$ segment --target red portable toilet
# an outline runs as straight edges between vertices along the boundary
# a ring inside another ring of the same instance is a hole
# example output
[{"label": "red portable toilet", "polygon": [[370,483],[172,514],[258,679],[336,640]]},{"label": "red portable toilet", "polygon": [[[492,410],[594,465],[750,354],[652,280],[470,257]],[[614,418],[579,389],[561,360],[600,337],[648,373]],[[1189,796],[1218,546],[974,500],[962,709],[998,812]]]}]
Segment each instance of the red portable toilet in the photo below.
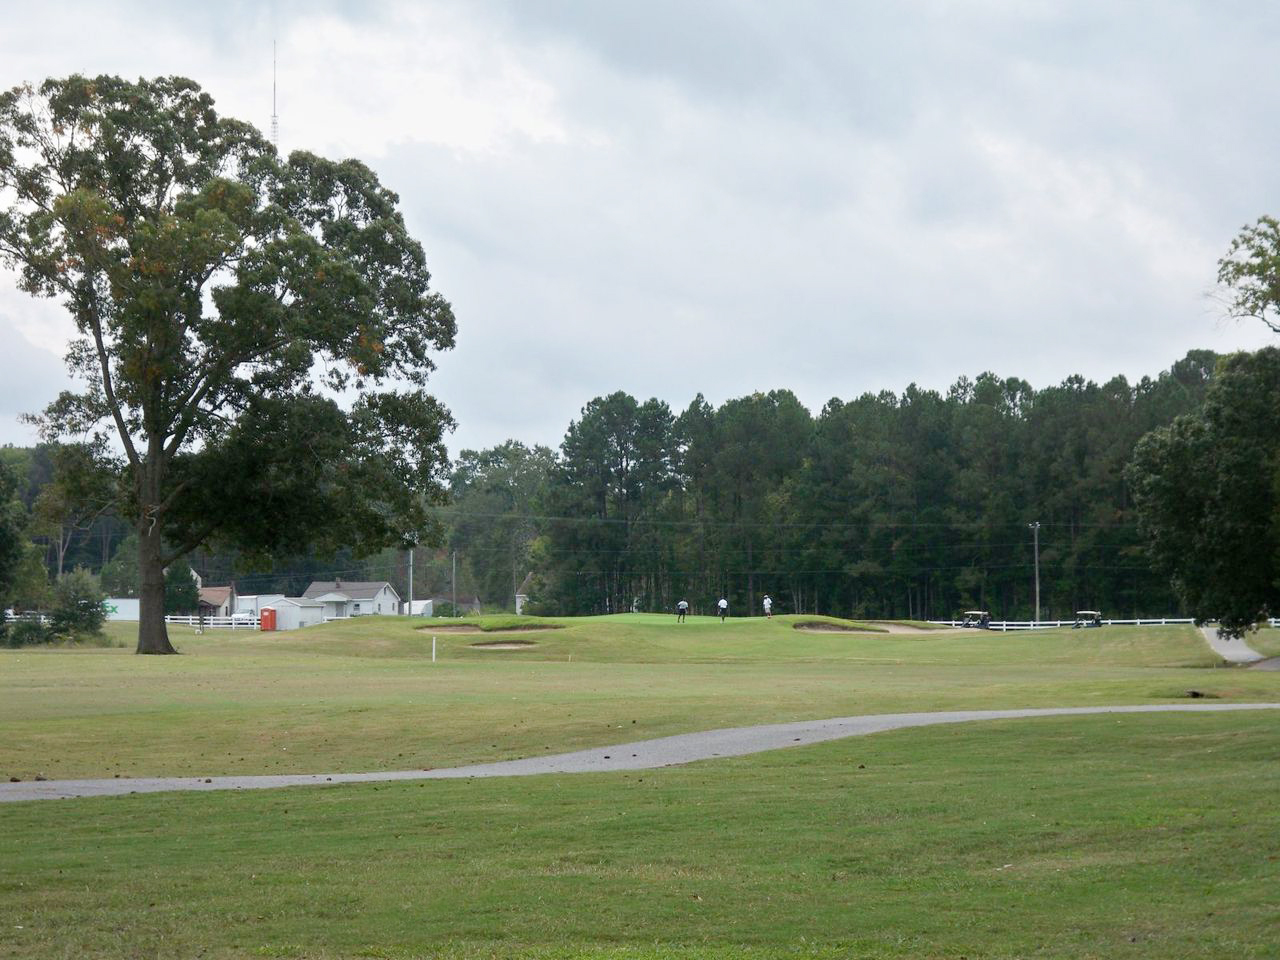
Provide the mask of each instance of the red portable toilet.
[{"label": "red portable toilet", "polygon": [[261,631],[274,631],[277,629],[276,624],[276,610],[272,607],[263,607],[260,612],[260,627]]}]

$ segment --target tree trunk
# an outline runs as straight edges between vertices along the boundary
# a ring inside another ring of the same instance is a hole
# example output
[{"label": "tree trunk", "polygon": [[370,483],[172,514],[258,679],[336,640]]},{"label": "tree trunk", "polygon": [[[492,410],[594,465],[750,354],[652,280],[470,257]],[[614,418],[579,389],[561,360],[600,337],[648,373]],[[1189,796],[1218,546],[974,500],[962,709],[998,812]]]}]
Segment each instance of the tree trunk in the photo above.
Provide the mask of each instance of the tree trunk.
[{"label": "tree trunk", "polygon": [[164,618],[165,590],[161,537],[158,530],[149,529],[150,524],[146,521],[139,526],[140,612],[138,643],[136,654],[173,654],[177,653],[170,643]]},{"label": "tree trunk", "polygon": [[63,575],[66,555],[68,551],[72,535],[74,531],[68,532],[64,526],[59,523],[54,541],[55,545],[57,561],[57,578],[60,579]]}]

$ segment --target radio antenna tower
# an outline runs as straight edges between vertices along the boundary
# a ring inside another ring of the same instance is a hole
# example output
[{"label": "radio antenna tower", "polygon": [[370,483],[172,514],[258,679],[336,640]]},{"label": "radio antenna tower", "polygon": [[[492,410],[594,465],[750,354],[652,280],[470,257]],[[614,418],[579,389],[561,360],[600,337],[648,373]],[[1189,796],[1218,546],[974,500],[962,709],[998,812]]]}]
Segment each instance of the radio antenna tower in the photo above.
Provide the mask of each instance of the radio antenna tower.
[{"label": "radio antenna tower", "polygon": [[270,134],[272,145],[278,150],[278,135],[279,131],[278,118],[276,108],[276,99],[277,85],[276,81],[277,65],[276,42],[273,38],[273,77],[272,110],[270,130]]}]

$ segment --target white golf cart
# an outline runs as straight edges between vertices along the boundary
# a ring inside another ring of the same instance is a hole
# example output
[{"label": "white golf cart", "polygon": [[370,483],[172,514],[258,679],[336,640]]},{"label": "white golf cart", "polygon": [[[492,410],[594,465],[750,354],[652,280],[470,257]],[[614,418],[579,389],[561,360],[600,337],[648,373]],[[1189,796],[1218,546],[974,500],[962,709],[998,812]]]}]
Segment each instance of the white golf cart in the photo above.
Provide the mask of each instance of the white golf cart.
[{"label": "white golf cart", "polygon": [[989,612],[980,610],[970,610],[964,612],[961,626],[969,628],[973,628],[990,629],[990,622],[991,620]]},{"label": "white golf cart", "polygon": [[1100,611],[1086,610],[1076,611],[1076,619],[1071,629],[1092,628],[1098,628],[1102,626],[1102,619]]}]

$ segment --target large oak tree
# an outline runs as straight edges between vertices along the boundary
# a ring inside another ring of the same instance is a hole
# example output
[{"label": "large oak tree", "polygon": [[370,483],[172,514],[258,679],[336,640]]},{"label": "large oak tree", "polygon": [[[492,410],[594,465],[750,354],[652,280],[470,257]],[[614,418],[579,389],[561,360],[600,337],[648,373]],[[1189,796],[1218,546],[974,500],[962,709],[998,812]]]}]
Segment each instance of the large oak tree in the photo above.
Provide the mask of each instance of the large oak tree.
[{"label": "large oak tree", "polygon": [[0,257],[18,271],[23,290],[63,302],[80,331],[67,356],[81,389],[64,393],[38,417],[46,436],[110,441],[116,455],[95,462],[117,480],[121,511],[137,529],[141,583],[140,653],[172,653],[163,618],[165,565],[204,543],[226,543],[257,557],[308,547],[371,550],[432,530],[425,506],[443,496],[443,433],[451,424],[448,412],[424,391],[434,351],[452,347],[456,325],[448,302],[430,290],[423,248],[407,233],[396,197],[358,160],[336,162],[300,152],[283,159],[252,125],[217,115],[212,99],[190,80],[71,76],[0,94]]}]

